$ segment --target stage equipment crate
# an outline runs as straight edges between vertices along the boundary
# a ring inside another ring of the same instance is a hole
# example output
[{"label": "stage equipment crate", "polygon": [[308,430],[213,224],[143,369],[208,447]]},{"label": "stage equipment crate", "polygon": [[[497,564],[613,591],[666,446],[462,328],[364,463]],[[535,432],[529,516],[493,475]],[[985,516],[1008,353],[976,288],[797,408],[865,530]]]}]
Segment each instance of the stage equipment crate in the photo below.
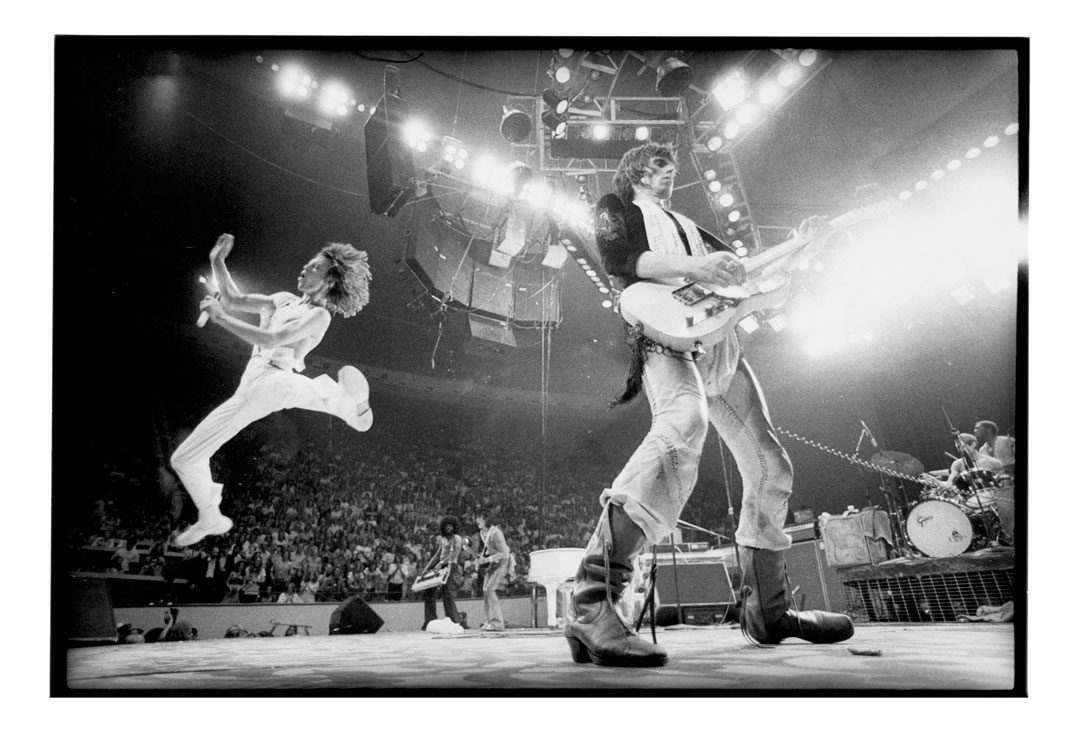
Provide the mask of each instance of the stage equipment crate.
[{"label": "stage equipment crate", "polygon": [[843,584],[846,611],[855,622],[894,622],[909,623],[956,622],[966,616],[975,616],[980,607],[998,607],[1013,600],[1014,552],[1009,548],[994,548],[948,558],[932,559],[899,559],[870,566],[839,568],[837,572]]}]

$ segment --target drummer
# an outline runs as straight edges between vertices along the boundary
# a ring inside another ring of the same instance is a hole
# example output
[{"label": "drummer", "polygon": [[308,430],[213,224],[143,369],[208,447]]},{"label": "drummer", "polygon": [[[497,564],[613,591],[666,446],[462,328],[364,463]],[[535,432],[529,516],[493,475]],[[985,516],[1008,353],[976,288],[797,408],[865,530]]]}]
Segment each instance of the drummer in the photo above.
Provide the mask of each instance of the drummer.
[{"label": "drummer", "polygon": [[[995,476],[1001,472],[1003,464],[1000,460],[977,451],[978,440],[974,435],[967,433],[962,433],[959,438],[964,452],[974,463],[976,470],[983,470],[988,471]],[[957,487],[966,492],[972,491],[972,486],[966,484],[965,476],[968,472],[968,468],[965,458],[961,457],[955,460],[950,467],[948,477],[944,480],[940,480],[925,472],[920,476],[923,480],[936,482],[942,489],[947,491]]]},{"label": "drummer", "polygon": [[1000,435],[997,424],[988,420],[982,420],[975,423],[974,434],[978,442],[978,453],[1000,460],[1005,471],[1012,473],[1015,465],[1015,440],[1008,436]]}]

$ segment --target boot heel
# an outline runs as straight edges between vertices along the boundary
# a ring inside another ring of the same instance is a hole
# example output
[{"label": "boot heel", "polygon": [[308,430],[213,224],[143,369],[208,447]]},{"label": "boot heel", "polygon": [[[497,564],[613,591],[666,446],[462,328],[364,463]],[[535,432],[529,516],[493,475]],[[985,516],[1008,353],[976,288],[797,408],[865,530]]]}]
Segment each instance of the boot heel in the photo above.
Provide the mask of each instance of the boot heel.
[{"label": "boot heel", "polygon": [[574,637],[566,636],[566,639],[570,647],[571,654],[573,659],[576,663],[591,663],[591,659],[588,651],[584,644]]}]

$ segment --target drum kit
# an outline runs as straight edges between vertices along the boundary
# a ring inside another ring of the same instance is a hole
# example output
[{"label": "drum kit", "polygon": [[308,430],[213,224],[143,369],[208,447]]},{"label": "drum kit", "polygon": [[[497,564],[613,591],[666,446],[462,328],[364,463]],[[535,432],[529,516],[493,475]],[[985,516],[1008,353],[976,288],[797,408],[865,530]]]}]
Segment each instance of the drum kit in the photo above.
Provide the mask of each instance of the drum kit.
[{"label": "drum kit", "polygon": [[911,556],[916,553],[934,558],[952,557],[997,543],[1001,537],[1001,526],[992,492],[998,478],[990,471],[980,470],[964,471],[955,482],[948,482],[949,469],[925,472],[922,464],[913,456],[900,452],[882,450],[874,454],[868,462],[892,475],[901,475],[921,486],[921,491],[914,500],[910,499],[903,480],[882,477],[881,490],[889,502],[888,512],[901,553]]}]

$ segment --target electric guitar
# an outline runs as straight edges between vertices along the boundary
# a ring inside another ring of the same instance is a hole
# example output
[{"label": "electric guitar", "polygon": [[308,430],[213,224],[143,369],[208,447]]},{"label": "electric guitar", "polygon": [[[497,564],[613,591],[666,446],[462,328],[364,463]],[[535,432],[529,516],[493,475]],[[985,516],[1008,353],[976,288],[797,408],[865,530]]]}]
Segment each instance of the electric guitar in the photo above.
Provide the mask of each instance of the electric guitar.
[{"label": "electric guitar", "polygon": [[[678,351],[698,352],[722,340],[738,322],[754,312],[780,306],[787,300],[790,289],[790,270],[802,259],[813,255],[807,249],[812,241],[796,236],[745,261],[747,280],[743,285],[730,287],[688,281],[680,286],[647,281],[636,282],[625,289],[619,299],[619,308],[622,316],[630,326],[640,327],[644,335],[654,341]],[[828,222],[832,234],[861,221],[886,215],[897,210],[902,205],[897,201],[887,201],[848,212]]]}]

